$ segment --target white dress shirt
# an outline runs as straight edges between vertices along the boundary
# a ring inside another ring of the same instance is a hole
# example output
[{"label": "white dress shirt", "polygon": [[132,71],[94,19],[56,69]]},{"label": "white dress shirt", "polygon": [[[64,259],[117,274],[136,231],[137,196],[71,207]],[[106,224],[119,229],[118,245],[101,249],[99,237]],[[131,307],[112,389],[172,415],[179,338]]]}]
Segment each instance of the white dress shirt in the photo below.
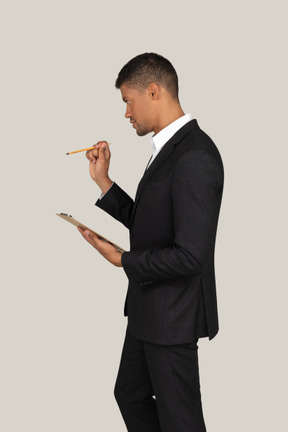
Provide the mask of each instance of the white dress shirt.
[{"label": "white dress shirt", "polygon": [[193,118],[192,114],[186,114],[176,120],[167,126],[158,133],[151,138],[151,143],[153,151],[153,154],[148,164],[146,169],[148,169],[160,151],[163,147],[175,133],[187,123],[193,119]]}]

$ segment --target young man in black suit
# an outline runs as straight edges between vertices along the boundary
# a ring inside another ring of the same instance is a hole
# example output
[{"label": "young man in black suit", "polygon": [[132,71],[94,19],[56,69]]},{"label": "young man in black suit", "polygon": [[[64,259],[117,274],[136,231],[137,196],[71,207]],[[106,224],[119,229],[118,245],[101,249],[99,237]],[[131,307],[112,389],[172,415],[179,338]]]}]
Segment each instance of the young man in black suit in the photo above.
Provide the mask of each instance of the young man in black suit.
[{"label": "young man in black suit", "polygon": [[191,114],[184,114],[178,99],[178,79],[175,69],[169,61],[158,54],[146,53],[131,59],[121,70],[116,82],[126,106],[125,116],[140,137],[154,131],[152,139],[153,155],[141,180],[134,201],[108,176],[110,151],[105,141],[97,143],[94,150],[87,152],[91,177],[100,187],[102,194],[96,205],[124,224],[130,231],[131,250],[122,254],[90,232],[79,229],[84,238],[114,265],[124,268],[129,281],[124,310],[128,322],[121,360],[115,388],[115,396],[129,432],[202,432],[206,431],[202,410],[198,365],[197,342],[199,338],[206,337],[213,338],[218,331],[218,321],[214,265],[214,251],[217,226],[222,196],[224,172],[220,154],[210,137],[202,130]]}]

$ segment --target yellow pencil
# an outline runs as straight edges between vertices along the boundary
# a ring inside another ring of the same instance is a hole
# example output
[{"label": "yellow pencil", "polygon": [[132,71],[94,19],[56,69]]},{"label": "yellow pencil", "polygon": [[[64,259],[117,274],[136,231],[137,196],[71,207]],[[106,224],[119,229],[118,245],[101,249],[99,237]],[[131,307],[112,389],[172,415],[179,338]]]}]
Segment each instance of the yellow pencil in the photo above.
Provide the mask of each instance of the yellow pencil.
[{"label": "yellow pencil", "polygon": [[[80,152],[87,151],[95,149],[94,145],[93,147],[91,147],[79,150],[73,151],[69,153],[66,153],[66,155],[68,155]],[[107,145],[111,145],[111,143],[107,143]]]}]

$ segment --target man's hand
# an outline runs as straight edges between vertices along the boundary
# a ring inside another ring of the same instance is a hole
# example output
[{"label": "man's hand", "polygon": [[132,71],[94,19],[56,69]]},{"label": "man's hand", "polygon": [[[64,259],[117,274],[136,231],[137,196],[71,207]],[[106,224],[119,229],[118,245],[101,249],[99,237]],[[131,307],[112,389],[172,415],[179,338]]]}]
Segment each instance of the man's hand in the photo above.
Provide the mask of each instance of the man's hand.
[{"label": "man's hand", "polygon": [[111,263],[116,266],[118,267],[122,267],[121,259],[122,253],[116,250],[114,246],[110,244],[105,241],[101,240],[92,232],[88,230],[83,230],[82,228],[78,227],[77,228],[78,230],[86,240],[87,241],[106,259]]},{"label": "man's hand", "polygon": [[113,183],[109,177],[108,173],[110,162],[111,155],[107,141],[99,141],[94,147],[96,148],[86,152],[86,156],[89,161],[89,170],[91,178],[95,181],[100,188],[104,195],[112,185]]}]

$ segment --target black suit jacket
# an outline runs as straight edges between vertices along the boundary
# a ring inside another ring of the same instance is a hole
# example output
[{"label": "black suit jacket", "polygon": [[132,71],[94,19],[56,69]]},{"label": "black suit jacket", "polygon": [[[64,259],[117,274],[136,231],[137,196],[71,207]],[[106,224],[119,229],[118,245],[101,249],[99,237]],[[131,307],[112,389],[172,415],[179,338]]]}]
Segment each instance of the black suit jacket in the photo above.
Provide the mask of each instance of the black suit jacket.
[{"label": "black suit jacket", "polygon": [[224,172],[221,157],[217,148],[209,136],[200,129],[195,118],[182,127],[164,146],[141,179],[134,201],[115,183],[104,197],[95,203],[126,226],[130,231],[131,250],[122,254],[122,264],[129,280],[129,284],[124,309],[124,315],[128,315],[128,328],[134,336],[145,341],[161,344],[173,344],[190,342],[194,339],[208,336],[211,340],[218,331],[218,320],[214,264],[214,253],[217,225],[222,196]]}]

